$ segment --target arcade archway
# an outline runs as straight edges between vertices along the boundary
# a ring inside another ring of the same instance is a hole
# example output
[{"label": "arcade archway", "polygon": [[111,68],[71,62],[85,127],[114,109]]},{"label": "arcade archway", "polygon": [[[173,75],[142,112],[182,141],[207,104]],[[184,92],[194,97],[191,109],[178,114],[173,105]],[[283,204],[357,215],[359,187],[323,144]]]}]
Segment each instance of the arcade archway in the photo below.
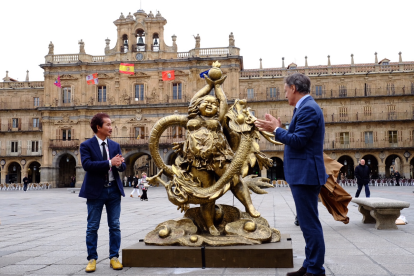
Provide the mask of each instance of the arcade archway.
[{"label": "arcade archway", "polygon": [[36,162],[32,162],[29,166],[27,174],[28,174],[29,182],[32,183],[40,183],[40,163]]},{"label": "arcade archway", "polygon": [[273,166],[271,167],[267,170],[267,179],[268,177],[271,181],[276,180],[285,180],[283,164],[283,160],[277,157],[273,157],[271,158],[273,161]]},{"label": "arcade archway", "polygon": [[339,158],[338,157],[338,162],[342,164],[343,164],[343,166],[340,171],[340,175],[342,173],[346,174],[346,178],[349,179],[353,179],[354,177],[354,168],[355,168],[353,159],[350,156],[344,155]]},{"label": "arcade archway", "polygon": [[376,157],[372,155],[369,154],[364,156],[361,158],[365,160],[365,164],[369,166],[371,174],[371,179],[378,179],[378,161]]},{"label": "arcade archway", "polygon": [[76,178],[76,161],[74,157],[72,155],[68,154],[63,154],[60,159],[59,164],[59,171],[57,179],[58,179],[57,183],[56,184],[57,187],[70,187],[71,179],[71,177],[75,176]]},{"label": "arcade archway", "polygon": [[21,168],[20,164],[16,162],[12,162],[8,167],[8,173],[6,176],[6,182],[9,183],[21,183],[22,179],[21,178]]},{"label": "arcade archway", "polygon": [[401,163],[401,159],[402,160],[398,155],[393,154],[389,156],[388,156],[385,161],[385,177],[390,179],[391,175],[395,172],[396,168],[402,176],[403,175]]}]

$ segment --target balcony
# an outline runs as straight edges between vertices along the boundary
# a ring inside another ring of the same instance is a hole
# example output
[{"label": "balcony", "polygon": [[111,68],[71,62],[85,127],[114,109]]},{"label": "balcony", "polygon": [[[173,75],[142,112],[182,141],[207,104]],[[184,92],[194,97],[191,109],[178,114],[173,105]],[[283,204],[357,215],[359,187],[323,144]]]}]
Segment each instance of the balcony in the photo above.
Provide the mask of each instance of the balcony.
[{"label": "balcony", "polygon": [[0,101],[0,110],[11,110],[22,109],[26,110],[31,109],[35,109],[43,106],[43,103],[40,101],[34,102],[33,98],[31,101],[27,101],[11,102],[4,102]]},{"label": "balcony", "polygon": [[62,139],[50,139],[49,148],[54,149],[78,149],[80,144],[79,139],[64,140]]},{"label": "balcony", "polygon": [[414,141],[408,141],[410,140],[394,142],[390,143],[387,139],[387,141],[379,141],[370,143],[360,142],[362,141],[350,142],[342,142],[342,143],[338,141],[325,141],[324,144],[324,150],[326,150],[351,149],[349,150],[357,149],[361,150],[366,149],[382,149],[380,150],[387,149],[393,149],[412,148],[414,145]]},{"label": "balcony", "polygon": [[27,81],[23,82],[0,82],[0,90],[3,89],[15,89],[34,88],[44,88],[44,82],[42,81],[35,81],[29,82],[31,81]]},{"label": "balcony", "polygon": [[377,121],[409,121],[414,119],[414,115],[413,112],[406,111],[404,112],[391,112],[369,113],[357,113],[359,112],[353,114],[349,113],[345,114],[338,114],[334,113],[330,115],[325,114],[324,116],[325,124],[330,123],[335,123],[339,122],[344,123],[360,122]]},{"label": "balcony", "polygon": [[0,127],[0,132],[33,132],[42,131],[42,123],[38,123],[37,125],[32,124],[34,123],[29,123],[14,125],[11,123],[7,124],[1,124]]},{"label": "balcony", "polygon": [[[149,140],[149,136],[139,136],[139,138],[133,137],[110,137],[110,139],[120,144],[120,146],[124,148],[128,148],[148,146]],[[168,146],[166,145],[171,145],[175,142],[181,142],[186,140],[186,136],[184,134],[182,135],[177,135],[176,137],[162,136],[161,136],[158,144]]]},{"label": "balcony", "polygon": [[11,157],[15,156],[18,157],[41,156],[42,154],[41,148],[38,148],[38,150],[34,152],[32,149],[28,148],[24,148],[18,147],[17,151],[13,152],[12,151],[11,149],[0,149],[0,156]]}]

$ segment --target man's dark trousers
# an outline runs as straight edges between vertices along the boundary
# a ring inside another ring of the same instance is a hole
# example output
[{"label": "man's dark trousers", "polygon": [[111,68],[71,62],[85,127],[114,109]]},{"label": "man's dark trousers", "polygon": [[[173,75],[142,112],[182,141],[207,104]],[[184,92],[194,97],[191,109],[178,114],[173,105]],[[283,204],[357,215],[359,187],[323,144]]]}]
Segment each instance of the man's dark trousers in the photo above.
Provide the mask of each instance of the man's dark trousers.
[{"label": "man's dark trousers", "polygon": [[371,197],[370,196],[370,190],[368,184],[358,184],[358,189],[357,189],[355,197],[358,198],[362,189],[363,186],[365,186],[365,193],[367,198]]},{"label": "man's dark trousers", "polygon": [[325,269],[323,268],[325,251],[325,247],[322,227],[319,219],[318,210],[318,197],[322,185],[294,185],[290,184],[291,191],[295,202],[297,217],[306,242],[305,252],[306,258],[302,266],[306,268],[308,273],[317,274],[325,274]]}]

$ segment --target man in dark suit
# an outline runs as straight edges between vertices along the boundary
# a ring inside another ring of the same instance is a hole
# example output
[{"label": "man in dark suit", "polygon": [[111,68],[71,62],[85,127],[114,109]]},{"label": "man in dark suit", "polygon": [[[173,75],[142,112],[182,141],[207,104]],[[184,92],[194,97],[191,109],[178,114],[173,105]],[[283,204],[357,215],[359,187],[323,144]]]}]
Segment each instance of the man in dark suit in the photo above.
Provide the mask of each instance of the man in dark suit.
[{"label": "man in dark suit", "polygon": [[87,140],[80,145],[80,149],[82,165],[86,172],[79,196],[87,199],[87,206],[88,212],[87,223],[86,242],[88,254],[88,264],[85,270],[87,272],[94,272],[96,269],[96,260],[98,259],[97,248],[98,231],[103,207],[105,204],[109,229],[109,243],[110,247],[109,251],[110,265],[113,269],[118,270],[124,268],[118,259],[121,240],[120,224],[119,220],[121,208],[121,196],[125,196],[122,183],[119,174],[126,169],[126,165],[122,156],[120,145],[107,138],[111,136],[112,130],[110,117],[104,113],[98,113],[91,119],[91,127],[95,134],[95,136]]},{"label": "man in dark suit", "polygon": [[286,77],[284,88],[286,97],[290,105],[295,106],[292,119],[288,130],[283,129],[281,121],[268,114],[265,115],[265,120],[257,120],[255,124],[261,130],[273,132],[276,140],[285,144],[284,157],[284,169],[285,177],[290,186],[295,203],[297,216],[306,243],[305,252],[306,257],[301,268],[295,272],[287,273],[287,276],[325,276],[324,262],[325,247],[322,227],[318,215],[318,197],[321,187],[326,183],[328,176],[325,170],[323,155],[323,146],[325,129],[323,113],[320,108],[314,100],[309,94],[311,85],[310,79],[306,76],[298,73]]}]

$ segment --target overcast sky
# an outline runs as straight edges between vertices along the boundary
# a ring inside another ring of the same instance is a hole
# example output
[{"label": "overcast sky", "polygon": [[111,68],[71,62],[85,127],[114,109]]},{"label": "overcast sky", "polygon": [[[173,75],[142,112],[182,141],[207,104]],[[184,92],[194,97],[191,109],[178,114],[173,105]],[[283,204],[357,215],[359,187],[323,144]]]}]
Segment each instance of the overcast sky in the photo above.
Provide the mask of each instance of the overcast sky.
[{"label": "overcast sky", "polygon": [[[178,51],[183,52],[194,48],[195,42],[193,36],[199,33],[201,37],[201,47],[226,47],[228,43],[228,35],[232,32],[243,57],[245,69],[259,68],[259,59],[263,58],[263,67],[268,68],[281,66],[281,58],[285,56],[285,65],[295,61],[299,66],[304,66],[304,57],[308,56],[309,65],[327,65],[327,55],[330,55],[332,64],[350,64],[350,54],[354,54],[355,63],[374,62],[374,52],[378,52],[378,59],[387,58],[398,62],[398,52],[402,52],[403,60],[414,61],[414,51],[413,18],[414,0],[398,1],[371,0],[323,1],[300,0],[290,1],[239,0],[205,1],[183,0],[142,0],[142,8],[146,12],[159,10],[168,23],[165,27],[165,40],[168,45],[172,45],[171,37],[174,33],[177,37]],[[134,13],[140,8],[140,0],[109,1],[105,0],[72,1],[26,0],[2,1],[0,8],[0,80],[5,76],[5,71],[9,70],[9,76],[24,81],[26,74],[26,70],[30,70],[30,80],[43,80],[43,70],[39,67],[48,51],[48,42],[53,41],[55,48],[55,54],[71,54],[79,52],[78,40],[83,39],[87,54],[103,55],[107,36],[111,41],[111,49],[116,44],[116,27],[112,22],[119,18],[121,11],[126,16],[129,12]]]}]

